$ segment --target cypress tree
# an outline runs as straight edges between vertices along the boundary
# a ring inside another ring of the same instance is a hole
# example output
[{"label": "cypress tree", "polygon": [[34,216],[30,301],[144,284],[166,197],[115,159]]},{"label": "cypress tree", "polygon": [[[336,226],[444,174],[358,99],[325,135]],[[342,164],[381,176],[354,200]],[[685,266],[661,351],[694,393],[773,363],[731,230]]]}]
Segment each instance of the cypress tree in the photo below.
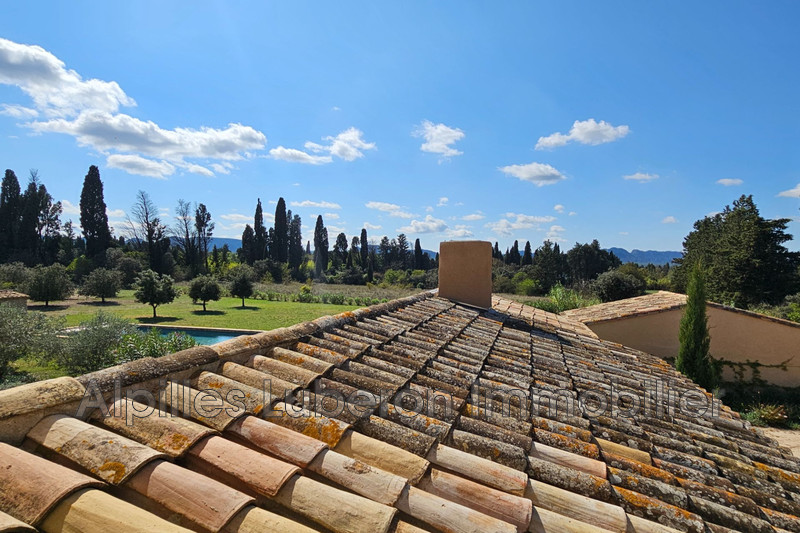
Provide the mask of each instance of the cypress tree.
[{"label": "cypress tree", "polygon": [[20,216],[21,204],[20,186],[17,178],[13,170],[7,169],[4,176],[0,190],[0,259],[4,260],[11,256],[16,245],[16,239]]},{"label": "cypress tree", "polygon": [[280,263],[284,263],[288,261],[288,224],[285,200],[281,197],[278,201],[276,207],[274,223],[274,236],[271,244],[272,250],[272,259]]},{"label": "cypress tree", "polygon": [[414,252],[414,269],[423,269],[424,265],[423,260],[423,254],[419,238],[415,239]]},{"label": "cypress tree", "polygon": [[301,217],[295,213],[290,222],[288,236],[288,264],[291,269],[298,270],[303,261],[303,252],[301,228]]},{"label": "cypress tree", "polygon": [[242,246],[240,250],[240,260],[250,265],[254,262],[254,232],[252,227],[247,223],[242,235]]},{"label": "cypress tree", "polygon": [[693,266],[690,276],[687,292],[687,303],[680,323],[679,336],[680,348],[675,363],[676,369],[710,392],[717,386],[719,378],[719,372],[709,353],[710,343],[706,311],[706,294],[704,274],[701,267],[699,263]]},{"label": "cypress tree", "polygon": [[369,252],[367,236],[367,230],[364,228],[362,228],[360,238],[360,252],[362,267],[366,266],[368,262],[368,256]]},{"label": "cypress tree", "polygon": [[90,258],[94,258],[104,254],[111,242],[111,233],[109,228],[103,191],[103,185],[101,181],[98,166],[91,165],[85,177],[80,199],[80,221],[86,244],[86,255]]},{"label": "cypress tree", "polygon": [[36,262],[36,254],[38,246],[38,233],[37,229],[41,204],[39,185],[37,176],[32,175],[25,192],[22,196],[21,201],[21,217],[17,235],[19,239],[17,249],[23,252],[24,260],[28,263],[32,264]]},{"label": "cypress tree", "polygon": [[329,244],[327,230],[324,225],[324,223],[321,215],[319,215],[316,221],[314,236],[314,252],[315,274],[318,278],[327,268],[328,260],[328,248]]},{"label": "cypress tree", "polygon": [[262,206],[260,198],[258,198],[254,218],[254,224],[253,228],[254,234],[254,260],[260,260],[265,258],[267,243],[267,230],[264,224]]},{"label": "cypress tree", "polygon": [[521,262],[523,266],[532,264],[532,254],[531,245],[529,241],[527,241],[525,246],[524,251]]}]

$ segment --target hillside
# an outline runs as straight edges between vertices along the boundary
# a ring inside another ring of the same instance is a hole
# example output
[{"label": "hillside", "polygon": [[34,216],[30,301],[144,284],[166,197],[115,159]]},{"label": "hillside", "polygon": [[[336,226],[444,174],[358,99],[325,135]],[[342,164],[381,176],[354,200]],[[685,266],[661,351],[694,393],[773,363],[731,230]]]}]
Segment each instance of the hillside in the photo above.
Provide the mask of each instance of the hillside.
[{"label": "hillside", "polygon": [[632,262],[641,265],[646,265],[651,263],[655,265],[662,265],[668,263],[672,263],[673,259],[678,258],[682,256],[682,252],[678,251],[658,251],[650,250],[644,251],[636,249],[629,252],[621,248],[612,247],[607,250],[613,252],[623,263]]}]

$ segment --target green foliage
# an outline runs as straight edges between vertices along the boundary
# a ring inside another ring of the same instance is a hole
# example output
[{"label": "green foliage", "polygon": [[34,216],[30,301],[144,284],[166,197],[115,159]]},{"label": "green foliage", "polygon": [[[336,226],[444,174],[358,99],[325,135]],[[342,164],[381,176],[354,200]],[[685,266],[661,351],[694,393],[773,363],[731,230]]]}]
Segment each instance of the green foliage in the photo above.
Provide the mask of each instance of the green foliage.
[{"label": "green foliage", "polygon": [[191,281],[189,291],[189,295],[193,301],[199,301],[202,303],[204,312],[207,310],[206,305],[208,301],[216,301],[220,299],[221,295],[221,287],[218,281],[211,276],[200,276]]},{"label": "green foliage", "polygon": [[151,328],[145,333],[137,331],[123,336],[114,353],[117,364],[146,357],[155,358],[190,348],[197,344],[194,338],[188,335],[176,332],[163,336],[157,328]]},{"label": "green foliage", "polygon": [[138,302],[150,305],[153,309],[153,318],[157,318],[156,309],[158,305],[170,303],[179,295],[173,284],[172,278],[167,275],[161,275],[149,269],[142,272],[137,279],[137,285],[134,297]]},{"label": "green foliage", "polygon": [[229,273],[230,285],[230,294],[242,300],[242,308],[245,308],[245,298],[249,298],[254,293],[254,285],[253,281],[255,274],[252,268],[247,265],[239,265]]},{"label": "green foliage", "polygon": [[683,241],[684,257],[675,261],[679,264],[673,277],[676,289],[681,290],[686,287],[689,273],[695,264],[702,263],[706,273],[709,300],[744,308],[762,303],[775,304],[798,290],[798,254],[790,252],[782,245],[792,237],[785,232],[790,219],[767,220],[761,217],[752,197],[743,195],[730,206],[726,206],[722,213],[695,222],[693,231]]},{"label": "green foliage", "polygon": [[0,288],[5,289],[13,289],[21,291],[25,290],[32,274],[32,270],[20,262],[14,262],[0,265]]},{"label": "green foliage", "polygon": [[111,233],[109,228],[103,192],[103,185],[101,181],[98,166],[91,165],[84,180],[80,200],[80,221],[86,244],[86,254],[91,258],[104,254],[111,242]]},{"label": "green foliage", "polygon": [[529,279],[525,279],[516,284],[516,294],[522,295],[531,296],[541,293],[541,287],[537,280]]},{"label": "green foliage", "polygon": [[645,281],[630,274],[627,274],[619,270],[613,270],[599,275],[592,285],[593,292],[598,296],[602,302],[608,302],[638,296],[643,294],[646,285]]},{"label": "green foliage", "polygon": [[597,304],[600,301],[595,298],[586,298],[579,292],[575,290],[566,288],[559,283],[552,287],[549,292],[547,297],[525,302],[528,305],[553,313],[560,313],[567,310],[584,307]]},{"label": "green foliage", "polygon": [[92,270],[94,267],[93,263],[85,255],[81,255],[74,258],[66,268],[67,272],[75,283],[81,284],[84,279]]},{"label": "green foliage", "polygon": [[58,334],[63,325],[63,319],[51,318],[42,313],[36,312],[30,312],[10,305],[0,305],[0,381],[6,376],[11,362],[18,359],[30,357],[36,359],[41,359],[60,354],[63,349],[63,343]]},{"label": "green foliage", "polygon": [[34,269],[27,287],[27,292],[31,299],[35,301],[45,301],[45,306],[49,306],[50,301],[66,299],[73,291],[73,286],[67,273],[65,268],[59,264],[55,264],[48,267],[38,266]]},{"label": "green foliage", "polygon": [[56,358],[56,362],[73,375],[77,375],[91,372],[117,364],[115,350],[121,343],[124,336],[136,333],[135,327],[125,319],[103,312],[99,312],[88,321],[81,323],[77,332],[69,337],[67,350],[63,351],[60,357]]},{"label": "green foliage", "polygon": [[675,363],[676,369],[710,392],[719,384],[719,369],[712,359],[709,352],[710,344],[706,311],[706,294],[704,273],[700,264],[695,264],[690,275],[687,298],[687,304],[680,322],[679,337],[680,348]]},{"label": "green foliage", "polygon": [[116,297],[121,287],[121,276],[118,271],[102,268],[98,268],[89,274],[80,290],[81,294],[100,298],[104,304],[106,298]]},{"label": "green foliage", "polygon": [[746,420],[750,421],[753,425],[760,426],[785,426],[788,421],[787,409],[785,405],[779,404],[772,404],[758,403],[747,408],[743,416]]}]

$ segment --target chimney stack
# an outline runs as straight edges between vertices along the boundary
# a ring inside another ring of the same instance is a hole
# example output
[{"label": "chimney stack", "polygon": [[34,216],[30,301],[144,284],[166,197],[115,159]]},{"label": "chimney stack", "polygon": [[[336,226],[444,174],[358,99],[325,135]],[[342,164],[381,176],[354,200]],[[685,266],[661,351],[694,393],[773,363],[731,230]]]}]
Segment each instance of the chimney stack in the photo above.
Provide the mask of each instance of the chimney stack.
[{"label": "chimney stack", "polygon": [[491,308],[492,288],[492,244],[485,241],[450,241],[440,243],[439,264],[439,296],[448,299],[461,303],[485,309]]}]

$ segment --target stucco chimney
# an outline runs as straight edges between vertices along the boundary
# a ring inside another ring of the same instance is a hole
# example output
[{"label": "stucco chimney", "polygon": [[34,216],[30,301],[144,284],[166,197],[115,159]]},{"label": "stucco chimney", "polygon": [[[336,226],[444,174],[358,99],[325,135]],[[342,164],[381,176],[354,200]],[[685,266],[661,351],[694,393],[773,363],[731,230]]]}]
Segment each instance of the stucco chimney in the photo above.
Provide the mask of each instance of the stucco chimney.
[{"label": "stucco chimney", "polygon": [[448,299],[480,308],[491,308],[492,280],[492,244],[485,241],[451,241],[440,243],[439,266],[439,296]]}]

